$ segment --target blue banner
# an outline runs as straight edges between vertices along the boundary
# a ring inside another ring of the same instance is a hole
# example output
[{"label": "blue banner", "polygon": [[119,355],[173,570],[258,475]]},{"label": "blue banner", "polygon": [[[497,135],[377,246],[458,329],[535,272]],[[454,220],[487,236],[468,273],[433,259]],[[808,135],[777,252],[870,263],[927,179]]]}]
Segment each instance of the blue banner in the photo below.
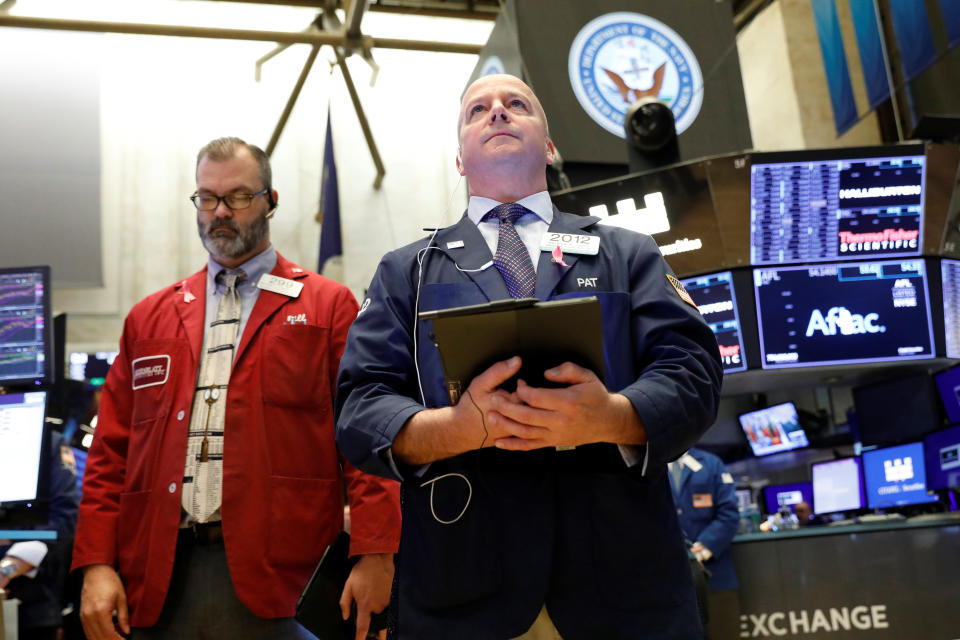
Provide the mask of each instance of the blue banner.
[{"label": "blue banner", "polygon": [[925,5],[922,0],[894,0],[889,3],[894,30],[898,45],[905,81],[911,80],[933,63],[936,57],[929,20]]},{"label": "blue banner", "polygon": [[342,242],[340,220],[338,186],[334,155],[330,109],[328,105],[328,118],[327,123],[321,186],[320,203],[322,216],[318,266],[317,273],[322,273],[326,261],[332,257],[342,255]]},{"label": "blue banner", "polygon": [[890,90],[875,8],[874,0],[848,0],[849,7],[851,12],[862,70],[865,82],[870,110],[874,109],[890,98]]},{"label": "blue banner", "polygon": [[834,0],[811,0],[831,101],[836,130],[838,136],[851,127],[858,119],[856,107],[840,29],[837,11]]},{"label": "blue banner", "polygon": [[940,5],[948,37],[949,48],[952,48],[960,43],[960,0],[940,0]]}]

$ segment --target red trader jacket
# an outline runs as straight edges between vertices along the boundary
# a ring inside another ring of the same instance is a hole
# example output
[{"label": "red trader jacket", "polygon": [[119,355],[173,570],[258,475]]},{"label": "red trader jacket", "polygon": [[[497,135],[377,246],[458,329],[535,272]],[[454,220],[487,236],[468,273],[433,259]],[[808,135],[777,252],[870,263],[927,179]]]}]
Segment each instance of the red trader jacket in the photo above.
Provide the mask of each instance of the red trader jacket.
[{"label": "red trader jacket", "polygon": [[[350,501],[352,526],[351,555],[396,552],[400,533],[399,484],[360,472],[340,455],[335,444],[332,407],[337,371],[349,327],[359,307],[348,288],[298,267],[280,256],[272,274],[304,284],[297,298],[261,290],[243,333],[230,380],[226,409],[221,513],[227,560],[237,596],[256,615],[267,618],[292,616],[299,595],[325,549],[343,527],[343,485]],[[204,331],[206,273],[205,269],[138,302],[126,318],[118,356],[111,368],[102,395],[96,432],[86,467],[73,556],[73,568],[102,563],[115,566],[124,582],[133,626],[152,626],[160,615],[172,573],[181,511],[181,493],[189,422]]]}]

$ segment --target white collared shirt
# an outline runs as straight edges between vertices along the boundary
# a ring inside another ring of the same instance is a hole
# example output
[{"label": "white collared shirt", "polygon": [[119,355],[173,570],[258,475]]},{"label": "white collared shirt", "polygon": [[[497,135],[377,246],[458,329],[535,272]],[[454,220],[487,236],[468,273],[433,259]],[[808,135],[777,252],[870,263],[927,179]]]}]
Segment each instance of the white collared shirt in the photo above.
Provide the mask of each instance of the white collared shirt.
[{"label": "white collared shirt", "polygon": [[[554,209],[547,191],[540,191],[516,202],[533,212],[520,217],[514,225],[520,238],[528,250],[535,272],[537,268],[540,254],[540,240],[552,222]],[[466,215],[477,225],[491,253],[495,255],[499,236],[499,222],[494,220],[480,221],[490,210],[503,203],[482,196],[470,196]]]}]

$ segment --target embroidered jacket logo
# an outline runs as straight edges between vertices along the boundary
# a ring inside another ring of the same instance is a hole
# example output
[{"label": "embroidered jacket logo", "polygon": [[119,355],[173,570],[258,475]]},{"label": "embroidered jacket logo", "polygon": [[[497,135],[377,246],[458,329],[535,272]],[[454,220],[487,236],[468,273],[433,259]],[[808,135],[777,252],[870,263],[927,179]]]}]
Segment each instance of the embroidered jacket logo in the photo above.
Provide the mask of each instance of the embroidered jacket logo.
[{"label": "embroidered jacket logo", "polygon": [[818,308],[813,310],[805,333],[806,337],[810,337],[818,331],[824,335],[835,336],[838,332],[843,335],[849,335],[881,333],[885,332],[886,326],[878,324],[879,316],[876,312],[863,315],[853,313],[844,307],[831,307],[825,316]]}]

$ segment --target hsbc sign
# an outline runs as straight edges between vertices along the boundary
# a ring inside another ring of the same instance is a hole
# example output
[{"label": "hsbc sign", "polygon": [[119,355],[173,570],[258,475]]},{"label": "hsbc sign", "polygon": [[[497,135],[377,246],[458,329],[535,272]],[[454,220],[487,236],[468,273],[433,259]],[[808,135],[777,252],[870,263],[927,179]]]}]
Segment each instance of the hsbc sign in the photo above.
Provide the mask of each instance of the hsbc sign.
[{"label": "hsbc sign", "polygon": [[890,628],[886,604],[878,604],[824,609],[780,611],[754,614],[745,614],[740,616],[740,638],[806,637],[810,634],[844,631],[865,631]]}]

